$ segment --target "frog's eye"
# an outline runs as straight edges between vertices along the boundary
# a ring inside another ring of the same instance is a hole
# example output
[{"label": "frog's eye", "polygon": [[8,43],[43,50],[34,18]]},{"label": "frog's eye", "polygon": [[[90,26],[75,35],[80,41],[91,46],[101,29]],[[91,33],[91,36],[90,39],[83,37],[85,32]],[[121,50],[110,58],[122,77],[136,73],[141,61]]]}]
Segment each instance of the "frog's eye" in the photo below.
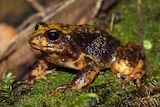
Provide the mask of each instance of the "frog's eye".
[{"label": "frog's eye", "polygon": [[59,33],[55,30],[49,30],[47,33],[47,35],[50,40],[54,40],[58,39],[59,35]]}]

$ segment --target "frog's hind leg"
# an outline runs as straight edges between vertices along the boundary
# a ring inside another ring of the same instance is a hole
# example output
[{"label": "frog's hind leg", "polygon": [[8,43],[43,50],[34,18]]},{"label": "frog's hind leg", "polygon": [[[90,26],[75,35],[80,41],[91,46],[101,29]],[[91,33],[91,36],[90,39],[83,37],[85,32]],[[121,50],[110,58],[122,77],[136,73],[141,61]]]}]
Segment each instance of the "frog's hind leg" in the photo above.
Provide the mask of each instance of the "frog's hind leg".
[{"label": "frog's hind leg", "polygon": [[54,89],[53,89],[51,93],[54,94],[60,90],[61,89],[65,90],[63,91],[69,90],[73,90],[80,89],[90,84],[94,79],[98,73],[99,71],[99,67],[93,62],[90,63],[90,64],[86,66],[81,70],[80,70],[76,76],[71,83],[65,84],[58,87]]},{"label": "frog's hind leg", "polygon": [[33,66],[31,71],[26,78],[27,79],[22,79],[14,81],[12,85],[13,89],[14,89],[20,85],[25,84],[32,86],[34,84],[35,80],[40,79],[48,80],[47,79],[45,75],[49,73],[51,73],[51,71],[47,70],[50,64],[48,61],[43,58],[41,58],[37,61],[36,61],[34,66]]},{"label": "frog's hind leg", "polygon": [[131,74],[126,77],[122,82],[122,87],[125,88],[125,84],[126,84],[133,80],[136,80],[136,86],[139,88],[141,84],[141,79],[145,73],[145,65],[143,60],[139,60],[138,64],[135,66]]},{"label": "frog's hind leg", "polygon": [[136,86],[139,88],[141,84],[141,80],[144,74],[145,74],[145,70],[142,69],[141,72],[140,71],[137,75],[136,82]]}]

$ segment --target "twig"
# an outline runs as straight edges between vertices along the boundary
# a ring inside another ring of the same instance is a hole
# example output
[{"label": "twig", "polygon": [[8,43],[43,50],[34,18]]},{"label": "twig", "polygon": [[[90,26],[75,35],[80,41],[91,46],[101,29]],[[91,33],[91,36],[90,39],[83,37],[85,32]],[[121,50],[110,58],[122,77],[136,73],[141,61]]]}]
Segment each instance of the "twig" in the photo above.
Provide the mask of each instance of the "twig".
[{"label": "twig", "polygon": [[115,18],[115,14],[113,13],[111,18],[110,29],[111,33],[113,29],[114,20]]},{"label": "twig", "polygon": [[143,39],[144,30],[141,17],[141,9],[142,1],[141,0],[137,0],[137,17],[139,29],[140,45],[141,47],[144,52]]},{"label": "twig", "polygon": [[41,4],[36,1],[38,0],[27,0],[32,6],[33,8],[39,12],[41,12],[45,10],[45,9]]}]

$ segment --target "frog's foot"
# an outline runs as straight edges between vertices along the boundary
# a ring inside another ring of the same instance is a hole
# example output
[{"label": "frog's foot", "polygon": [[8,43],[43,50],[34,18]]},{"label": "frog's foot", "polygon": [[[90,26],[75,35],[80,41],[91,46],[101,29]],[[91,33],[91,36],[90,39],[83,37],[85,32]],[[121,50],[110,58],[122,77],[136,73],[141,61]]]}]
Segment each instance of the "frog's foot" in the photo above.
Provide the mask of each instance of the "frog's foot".
[{"label": "frog's foot", "polygon": [[34,80],[41,79],[46,80],[47,82],[47,78],[46,75],[50,73],[52,73],[52,71],[50,70],[44,70],[46,71],[42,70],[34,70],[32,71],[30,76],[33,77],[37,78]]},{"label": "frog's foot", "polygon": [[24,77],[27,79],[22,79],[14,81],[12,85],[13,90],[14,89],[23,84],[29,85],[32,86],[34,84],[35,80],[39,79],[43,79],[47,81],[47,79],[46,75],[52,72],[51,70],[47,70],[50,64],[50,63],[43,58],[42,58],[38,60],[32,68],[31,72],[29,73],[27,77]]},{"label": "frog's foot", "polygon": [[38,60],[33,67],[32,72],[31,70],[30,76],[33,76],[37,78],[35,79],[42,79],[47,80],[47,79],[46,75],[52,72],[51,70],[47,70],[50,64],[46,59],[42,58]]},{"label": "frog's foot", "polygon": [[[145,72],[146,71],[140,71],[142,72],[138,72],[137,74],[132,74],[130,75],[122,81],[122,88],[124,89],[126,84],[130,82],[130,81],[137,80],[135,82],[138,89],[141,85],[141,79]],[[143,74],[142,75],[142,73],[143,73]]]},{"label": "frog's foot", "polygon": [[18,81],[14,81],[12,84],[12,88],[14,89],[23,84],[30,85],[28,86],[33,87],[33,85],[36,79],[36,77],[29,77],[29,78],[24,80]]},{"label": "frog's foot", "polygon": [[133,77],[128,77],[123,80],[122,81],[122,88],[125,89],[125,85],[129,83],[130,81],[135,80],[136,80],[136,84],[137,88],[139,88],[141,84],[141,80],[140,82],[141,78],[134,79]]},{"label": "frog's foot", "polygon": [[126,84],[130,82],[132,80],[129,78],[124,78],[126,79],[122,80],[122,88],[125,89]]},{"label": "frog's foot", "polygon": [[51,70],[48,70],[44,72],[45,71],[41,71],[34,70],[30,72],[32,73],[27,77],[27,79],[16,81],[13,82],[12,87],[14,89],[18,87],[19,86],[25,84],[23,85],[28,85],[32,87],[34,83],[37,79],[42,79],[48,82],[49,81],[46,76],[48,74],[52,72]]},{"label": "frog's foot", "polygon": [[[142,79],[137,76],[140,74],[136,73],[138,74],[133,73],[131,74],[127,76],[126,76],[124,80],[122,80],[122,88],[125,89],[125,85],[129,83],[130,81],[137,80],[135,81],[139,82],[139,86],[140,84],[140,79]],[[136,85],[137,85],[137,84],[136,83]]]},{"label": "frog's foot", "polygon": [[52,94],[56,94],[58,91],[63,90],[63,93],[67,92],[65,91],[76,89],[77,86],[74,84],[68,83],[70,84],[65,84],[57,87],[51,91]]}]

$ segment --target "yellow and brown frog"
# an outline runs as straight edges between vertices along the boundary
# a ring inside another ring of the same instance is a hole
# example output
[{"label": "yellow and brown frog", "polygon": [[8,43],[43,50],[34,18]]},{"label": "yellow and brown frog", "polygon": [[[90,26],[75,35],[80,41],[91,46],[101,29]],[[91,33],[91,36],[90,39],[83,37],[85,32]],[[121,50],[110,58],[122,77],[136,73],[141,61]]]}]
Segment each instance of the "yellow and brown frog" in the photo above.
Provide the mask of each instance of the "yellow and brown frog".
[{"label": "yellow and brown frog", "polygon": [[34,66],[31,72],[30,77],[34,77],[23,82],[19,81],[17,84],[28,82],[33,83],[35,79],[41,78],[46,79],[45,74],[48,74],[47,70],[50,64],[53,63],[60,66],[69,68],[74,69],[79,71],[73,81],[69,83],[59,86],[51,91],[55,93],[61,89],[66,90],[71,89],[69,90],[80,89],[90,84],[98,74],[101,69],[109,69],[115,73],[116,73],[118,77],[123,78],[122,85],[124,89],[126,84],[135,79],[137,87],[140,87],[141,79],[145,73],[145,57],[144,53],[139,46],[133,43],[129,43],[124,46],[121,45],[120,41],[115,39],[109,31],[99,29],[95,27],[88,25],[70,25],[57,23],[49,24],[44,23],[40,23],[35,26],[35,30],[29,38],[29,43],[31,47],[35,49],[40,50],[43,56]]}]

